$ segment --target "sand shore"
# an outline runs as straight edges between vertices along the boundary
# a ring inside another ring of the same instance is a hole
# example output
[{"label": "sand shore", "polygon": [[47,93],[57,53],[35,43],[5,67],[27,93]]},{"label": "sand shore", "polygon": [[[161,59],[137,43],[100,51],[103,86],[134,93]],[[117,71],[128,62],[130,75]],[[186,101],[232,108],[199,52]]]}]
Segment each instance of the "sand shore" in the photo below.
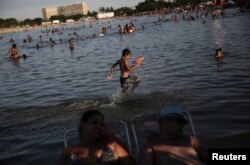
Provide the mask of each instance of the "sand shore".
[{"label": "sand shore", "polygon": [[20,27],[6,28],[0,28],[0,34],[17,33],[15,32],[29,31],[39,29],[46,28],[46,26],[33,26],[35,27],[31,26],[33,27]]}]

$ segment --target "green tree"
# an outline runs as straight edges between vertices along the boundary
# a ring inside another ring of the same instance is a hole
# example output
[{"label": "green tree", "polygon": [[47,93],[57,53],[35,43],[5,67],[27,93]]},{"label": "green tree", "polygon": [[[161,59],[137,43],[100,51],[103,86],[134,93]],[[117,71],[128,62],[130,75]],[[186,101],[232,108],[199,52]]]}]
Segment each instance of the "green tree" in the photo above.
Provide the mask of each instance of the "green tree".
[{"label": "green tree", "polygon": [[104,7],[100,7],[99,10],[99,12],[105,12],[105,8]]},{"label": "green tree", "polygon": [[97,17],[97,13],[98,14],[96,11],[91,12],[89,10],[87,15],[91,17]]},{"label": "green tree", "polygon": [[114,12],[114,11],[113,7],[108,8],[108,6],[105,11],[106,12]]},{"label": "green tree", "polygon": [[28,26],[32,26],[36,23],[32,21],[34,20],[29,19],[25,19],[25,20],[20,22],[20,25],[23,26],[30,25]]},{"label": "green tree", "polygon": [[148,11],[152,11],[156,9],[157,7],[157,5],[154,0],[147,0],[144,2],[140,2],[136,7],[136,11],[139,12]]},{"label": "green tree", "polygon": [[193,6],[198,4],[202,2],[202,0],[176,0],[176,4],[179,5],[192,5]]},{"label": "green tree", "polygon": [[4,28],[5,26],[5,19],[0,18],[0,28]]},{"label": "green tree", "polygon": [[115,16],[120,16],[125,15],[129,16],[134,14],[135,12],[136,11],[132,9],[127,7],[124,7],[120,8],[114,11]]},{"label": "green tree", "polygon": [[32,20],[34,21],[33,22],[37,25],[41,25],[43,20],[42,18],[36,18]]},{"label": "green tree", "polygon": [[7,18],[5,21],[5,27],[11,27],[19,25],[19,24],[16,18]]},{"label": "green tree", "polygon": [[55,16],[51,16],[49,20],[51,21],[55,20],[59,20],[61,22],[66,22],[66,17],[63,15],[53,15]]},{"label": "green tree", "polygon": [[72,15],[65,18],[68,19],[72,19],[76,21],[77,21],[85,16],[82,14],[78,14],[76,15]]}]

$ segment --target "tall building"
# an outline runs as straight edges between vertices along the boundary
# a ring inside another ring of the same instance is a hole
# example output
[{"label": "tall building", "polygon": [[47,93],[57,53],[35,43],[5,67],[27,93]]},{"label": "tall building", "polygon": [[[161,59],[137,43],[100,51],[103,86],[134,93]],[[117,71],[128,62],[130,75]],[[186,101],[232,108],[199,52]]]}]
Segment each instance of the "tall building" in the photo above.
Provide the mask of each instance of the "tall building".
[{"label": "tall building", "polygon": [[45,20],[49,20],[50,17],[54,15],[58,15],[58,12],[57,7],[50,7],[46,8],[42,8],[43,19]]},{"label": "tall building", "polygon": [[42,8],[43,19],[45,20],[49,20],[51,16],[56,15],[63,15],[67,16],[80,14],[85,15],[87,15],[88,11],[87,4],[83,2],[84,3],[78,4],[67,5],[56,7],[52,7]]}]

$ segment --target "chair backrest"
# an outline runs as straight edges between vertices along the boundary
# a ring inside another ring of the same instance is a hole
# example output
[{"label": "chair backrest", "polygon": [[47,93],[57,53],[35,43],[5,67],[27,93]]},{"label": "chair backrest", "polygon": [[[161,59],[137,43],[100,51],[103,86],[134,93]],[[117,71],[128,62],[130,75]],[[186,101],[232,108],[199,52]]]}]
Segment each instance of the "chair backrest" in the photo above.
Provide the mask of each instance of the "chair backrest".
[{"label": "chair backrest", "polygon": [[[130,123],[132,128],[132,132],[134,140],[135,146],[135,155],[138,155],[141,147],[146,146],[144,145],[148,143],[158,139],[160,130],[159,128],[159,124],[157,118],[157,114],[149,114],[147,115],[136,115],[131,118]],[[188,126],[190,127],[185,127],[184,132],[188,134],[190,134],[190,131],[192,136],[196,137],[196,134],[193,125],[192,119],[190,114],[186,111],[182,111],[188,120]]]},{"label": "chair backrest", "polygon": [[[131,143],[130,139],[129,132],[127,124],[123,121],[113,121],[115,122],[110,122],[105,124],[104,129],[103,131],[105,135],[114,135],[122,141],[126,146],[129,150],[130,153],[132,153],[131,147]],[[78,134],[78,130],[75,128],[74,128],[67,130],[64,134],[64,148],[66,148],[70,145],[68,144],[77,144],[79,141]]]}]

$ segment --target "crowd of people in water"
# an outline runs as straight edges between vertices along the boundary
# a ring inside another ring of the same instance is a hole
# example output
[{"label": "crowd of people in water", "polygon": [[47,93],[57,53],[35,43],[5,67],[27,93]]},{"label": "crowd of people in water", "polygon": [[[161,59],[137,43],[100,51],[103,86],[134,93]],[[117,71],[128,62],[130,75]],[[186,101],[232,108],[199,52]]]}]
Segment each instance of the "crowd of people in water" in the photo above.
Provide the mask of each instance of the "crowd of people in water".
[{"label": "crowd of people in water", "polygon": [[[76,48],[75,42],[79,41],[83,41],[87,39],[92,39],[100,37],[103,37],[107,35],[111,35],[120,34],[120,35],[127,34],[132,34],[138,32],[136,31],[141,31],[145,30],[145,27],[155,25],[160,25],[167,22],[179,22],[180,20],[185,21],[196,21],[194,20],[200,21],[205,24],[207,21],[207,19],[210,12],[212,18],[218,17],[218,12],[215,10],[211,11],[207,8],[198,8],[194,10],[186,10],[180,9],[174,12],[170,12],[168,11],[162,14],[154,15],[150,15],[150,17],[156,17],[156,20],[152,22],[140,22],[140,24],[137,23],[137,19],[136,17],[132,19],[128,18],[117,18],[120,19],[121,23],[118,23],[116,27],[115,24],[111,24],[112,19],[101,21],[92,22],[87,25],[70,27],[66,26],[59,26],[55,27],[47,28],[41,31],[41,34],[39,34],[39,38],[36,38],[36,36],[31,36],[31,34],[27,34],[27,37],[22,39],[22,44],[15,41],[12,37],[9,42],[16,45],[11,45],[10,57],[13,59],[17,59],[19,56],[17,52],[23,48],[33,48],[40,49],[46,47],[53,47],[59,44],[68,44],[68,49],[72,51]],[[82,33],[82,29],[94,32],[92,34],[84,35]],[[220,14],[225,16],[225,10]],[[93,27],[98,27],[99,25],[99,30]],[[65,32],[69,34],[65,35]]]},{"label": "crowd of people in water", "polygon": [[[207,23],[207,19],[210,13],[213,19],[221,15],[225,16],[225,11],[223,10],[218,14],[218,10],[211,10],[208,8],[199,8],[191,9],[192,8],[183,9],[181,8],[174,11],[168,11],[160,12],[156,15],[150,15],[150,17],[155,16],[157,17],[157,20],[150,22],[143,22],[140,24],[138,24],[136,19],[130,19],[129,23],[124,22],[120,23],[116,27],[111,24],[112,19],[105,21],[101,21],[93,22],[89,23],[89,26],[77,26],[73,27],[61,26],[47,28],[41,31],[41,34],[39,34],[39,39],[28,34],[26,38],[23,38],[23,45],[30,47],[28,48],[33,48],[40,49],[44,47],[48,46],[52,47],[58,44],[68,44],[68,48],[73,51],[76,48],[74,42],[87,39],[106,36],[106,35],[118,33],[119,34],[129,34],[134,33],[137,31],[143,31],[148,24],[152,23],[156,25],[160,25],[166,22],[177,22],[181,20],[184,21],[190,21],[201,20],[202,23]],[[92,30],[95,33],[86,35],[81,34],[81,30],[84,28],[89,28],[88,30],[92,28]],[[15,46],[12,45],[14,51],[14,47],[22,49],[21,44],[16,42],[12,37],[9,43],[15,43]],[[65,36],[65,31],[69,31],[68,38],[66,34]],[[99,30],[93,28],[96,26],[100,26]],[[12,52],[11,59],[15,56]],[[36,42],[34,47],[32,43]],[[117,18],[122,20],[123,18]]]}]

